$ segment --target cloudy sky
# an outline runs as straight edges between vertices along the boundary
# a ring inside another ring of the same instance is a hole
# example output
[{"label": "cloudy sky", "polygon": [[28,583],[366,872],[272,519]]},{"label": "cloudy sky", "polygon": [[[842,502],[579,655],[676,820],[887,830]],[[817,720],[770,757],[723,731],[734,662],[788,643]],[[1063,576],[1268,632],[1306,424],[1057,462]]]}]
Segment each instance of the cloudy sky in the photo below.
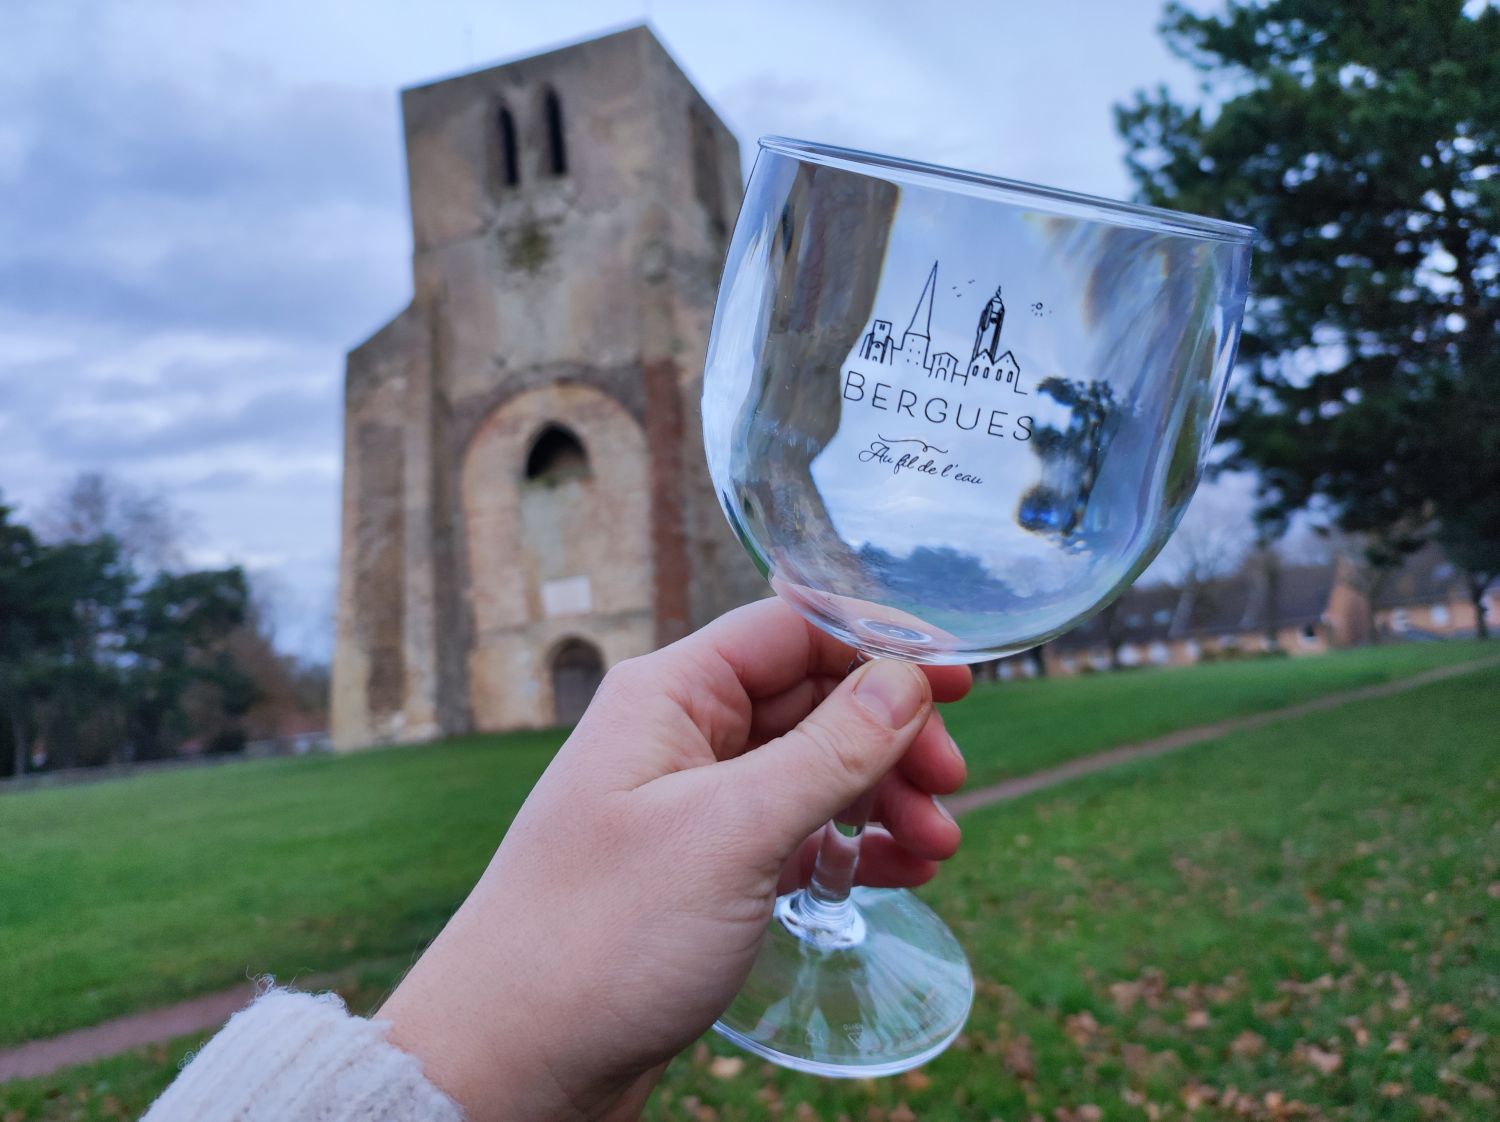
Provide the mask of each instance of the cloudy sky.
[{"label": "cloudy sky", "polygon": [[923,5],[882,0],[776,0],[707,4],[683,0],[423,0],[4,0],[0,5],[0,493],[32,515],[77,472],[96,469],[168,494],[193,520],[192,560],[244,562],[278,591],[280,641],[305,655],[327,656],[336,566],[343,355],[409,299],[409,242],[396,90],[646,19],[743,140],[773,132],[853,145],[1116,197],[1130,194],[1110,108],[1144,85],[1191,91],[1195,76],[1157,40],[1161,0],[961,0]]}]

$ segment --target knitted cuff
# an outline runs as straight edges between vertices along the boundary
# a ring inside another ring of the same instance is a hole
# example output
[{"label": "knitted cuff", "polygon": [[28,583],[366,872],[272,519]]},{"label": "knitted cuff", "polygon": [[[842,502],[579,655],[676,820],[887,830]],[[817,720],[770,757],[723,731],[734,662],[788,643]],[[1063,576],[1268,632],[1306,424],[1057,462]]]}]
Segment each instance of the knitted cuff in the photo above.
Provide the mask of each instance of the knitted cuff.
[{"label": "knitted cuff", "polygon": [[272,989],[236,1015],[196,1055],[140,1122],[463,1122],[459,1108],[423,1076],[419,1060],[384,1040],[386,1024],[351,1016],[335,994],[311,995]]}]

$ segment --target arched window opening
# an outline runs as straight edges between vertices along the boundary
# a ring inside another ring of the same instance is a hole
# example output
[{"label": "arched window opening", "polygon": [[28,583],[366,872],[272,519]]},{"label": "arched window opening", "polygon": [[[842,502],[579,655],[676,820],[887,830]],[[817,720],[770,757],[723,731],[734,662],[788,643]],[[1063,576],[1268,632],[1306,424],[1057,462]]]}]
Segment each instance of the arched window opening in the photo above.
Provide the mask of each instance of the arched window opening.
[{"label": "arched window opening", "polygon": [[553,484],[586,478],[591,474],[587,452],[578,437],[570,430],[560,425],[553,424],[546,427],[534,441],[526,462],[525,475],[527,481]]},{"label": "arched window opening", "polygon": [[551,674],[553,689],[554,721],[559,725],[575,725],[583,714],[602,680],[604,671],[602,655],[596,646],[582,639],[572,638],[563,642],[557,649],[551,661]]},{"label": "arched window opening", "polygon": [[568,169],[561,107],[559,99],[555,91],[549,87],[544,93],[543,106],[548,147],[547,172],[554,176],[566,175]]},{"label": "arched window opening", "polygon": [[494,138],[494,177],[496,182],[505,187],[516,187],[520,181],[520,175],[517,134],[514,118],[509,109],[502,105],[498,109],[496,116],[496,128]]},{"label": "arched window opening", "polygon": [[722,240],[728,231],[724,211],[723,189],[716,140],[709,117],[695,105],[689,107],[689,125],[695,196],[707,212],[711,229],[716,239]]}]

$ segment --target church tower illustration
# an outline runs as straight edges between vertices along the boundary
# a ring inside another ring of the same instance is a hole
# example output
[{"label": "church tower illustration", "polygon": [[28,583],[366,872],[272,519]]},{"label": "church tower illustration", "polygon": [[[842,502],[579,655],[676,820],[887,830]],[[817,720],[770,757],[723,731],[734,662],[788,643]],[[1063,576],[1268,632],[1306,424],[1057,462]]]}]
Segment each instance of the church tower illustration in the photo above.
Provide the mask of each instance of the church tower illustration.
[{"label": "church tower illustration", "polygon": [[936,285],[937,263],[934,262],[901,343],[900,351],[903,362],[908,368],[919,368],[925,371],[930,367],[929,356],[933,297]]},{"label": "church tower illustration", "polygon": [[1005,382],[1017,393],[1025,395],[1025,391],[1020,388],[1020,366],[1010,349],[1000,353],[999,348],[1005,313],[1005,306],[1002,298],[1001,289],[997,287],[995,294],[982,311],[976,329],[974,348],[967,373],[969,377],[986,381]]}]

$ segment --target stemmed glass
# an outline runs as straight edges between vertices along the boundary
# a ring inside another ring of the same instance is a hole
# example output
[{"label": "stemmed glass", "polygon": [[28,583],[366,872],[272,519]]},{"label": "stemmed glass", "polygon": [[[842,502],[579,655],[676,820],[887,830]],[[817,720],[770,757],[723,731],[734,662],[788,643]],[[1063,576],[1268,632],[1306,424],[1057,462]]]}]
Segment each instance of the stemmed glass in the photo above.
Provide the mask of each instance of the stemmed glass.
[{"label": "stemmed glass", "polygon": [[[702,426],[712,481],[731,525],[776,592],[802,614],[864,655],[932,664],[974,663],[1023,650],[1063,633],[1106,605],[1141,573],[1170,535],[1196,487],[1213,437],[1240,330],[1253,230],[1240,226],[840,148],[763,138],[726,261],[705,369]],[[960,1032],[973,998],[973,977],[960,945],[938,916],[909,892],[852,887],[869,799],[827,826],[810,887],[781,897],[747,984],[715,1028],[743,1047],[791,1068],[831,1076],[891,1075],[931,1060]]]}]

